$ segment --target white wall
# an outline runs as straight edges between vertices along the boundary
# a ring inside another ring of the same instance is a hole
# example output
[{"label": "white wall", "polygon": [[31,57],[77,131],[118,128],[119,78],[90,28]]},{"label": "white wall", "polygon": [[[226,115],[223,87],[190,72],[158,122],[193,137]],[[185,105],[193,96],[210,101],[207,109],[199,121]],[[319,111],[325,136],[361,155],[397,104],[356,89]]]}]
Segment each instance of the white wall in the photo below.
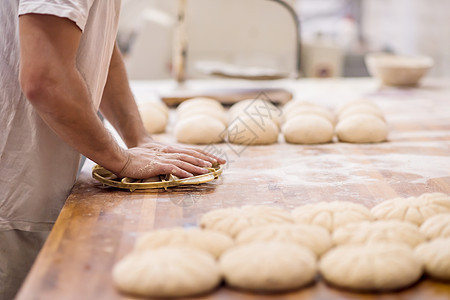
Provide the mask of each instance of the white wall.
[{"label": "white wall", "polygon": [[382,49],[387,47],[399,53],[408,54],[423,54],[432,56],[435,61],[435,65],[429,75],[434,76],[443,76],[450,77],[450,0],[364,0],[363,5],[363,30],[369,44],[369,49]]}]

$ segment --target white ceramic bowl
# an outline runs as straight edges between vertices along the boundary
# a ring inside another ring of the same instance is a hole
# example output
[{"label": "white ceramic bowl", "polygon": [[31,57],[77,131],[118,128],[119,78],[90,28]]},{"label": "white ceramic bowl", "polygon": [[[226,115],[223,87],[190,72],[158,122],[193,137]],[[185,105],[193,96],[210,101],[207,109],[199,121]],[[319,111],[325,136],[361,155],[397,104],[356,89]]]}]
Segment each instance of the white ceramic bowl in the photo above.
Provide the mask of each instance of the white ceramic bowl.
[{"label": "white ceramic bowl", "polygon": [[382,53],[371,53],[366,55],[365,60],[368,70],[371,75],[380,79],[385,85],[402,86],[408,86],[417,85],[419,81],[428,71],[432,67],[434,63],[432,58],[427,56],[417,56],[397,55]]}]

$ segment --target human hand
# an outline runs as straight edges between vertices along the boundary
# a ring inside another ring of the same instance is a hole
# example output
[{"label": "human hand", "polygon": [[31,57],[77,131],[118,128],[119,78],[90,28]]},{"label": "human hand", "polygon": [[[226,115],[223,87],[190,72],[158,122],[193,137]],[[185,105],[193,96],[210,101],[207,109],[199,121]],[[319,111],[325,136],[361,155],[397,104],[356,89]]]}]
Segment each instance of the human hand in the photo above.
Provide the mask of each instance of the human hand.
[{"label": "human hand", "polygon": [[205,161],[209,162],[213,165],[220,164],[225,164],[226,160],[217,156],[211,154],[203,150],[192,147],[185,146],[179,145],[169,145],[156,142],[152,140],[150,140],[138,145],[141,147],[164,153],[183,154],[191,156],[199,159]]},{"label": "human hand", "polygon": [[125,150],[127,157],[127,161],[121,171],[117,174],[120,177],[128,177],[138,179],[145,179],[162,174],[172,174],[180,178],[184,178],[207,173],[206,167],[210,167],[218,162],[225,163],[225,160],[215,157],[202,151],[186,147],[169,146],[156,143],[151,143],[143,146],[132,148]]}]

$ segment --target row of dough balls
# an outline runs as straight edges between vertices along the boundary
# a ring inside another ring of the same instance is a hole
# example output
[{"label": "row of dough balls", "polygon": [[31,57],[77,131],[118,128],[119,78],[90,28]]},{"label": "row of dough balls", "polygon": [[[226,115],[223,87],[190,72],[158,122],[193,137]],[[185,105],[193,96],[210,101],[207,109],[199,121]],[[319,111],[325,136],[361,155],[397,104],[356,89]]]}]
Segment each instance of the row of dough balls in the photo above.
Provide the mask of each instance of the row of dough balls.
[{"label": "row of dough balls", "polygon": [[227,115],[220,102],[214,99],[208,98],[194,98],[185,101],[178,106],[177,111],[177,122],[174,129],[174,133],[178,142],[192,144],[200,144],[219,143],[227,139],[230,143],[252,145],[272,144],[278,140],[279,128],[281,114],[278,108],[269,102],[258,99],[250,99],[241,101],[231,107]]},{"label": "row of dough balls", "polygon": [[187,100],[181,103],[176,109],[177,117],[177,121],[174,128],[174,133],[178,142],[192,144],[206,144],[223,142],[227,125],[227,116],[224,108],[219,101],[209,98],[198,97]]},{"label": "row of dough balls", "polygon": [[331,142],[336,132],[338,139],[343,142],[360,143],[372,143],[386,141],[388,134],[388,127],[385,120],[384,115],[380,108],[372,102],[367,100],[357,100],[344,103],[344,104],[338,107],[335,114],[325,108],[306,101],[293,101],[289,102],[283,107],[282,126],[282,132],[287,142],[298,144],[318,144]]},{"label": "row of dough balls", "polygon": [[138,239],[133,251],[115,266],[113,273],[114,282],[120,291],[145,296],[181,297],[201,294],[213,289],[219,285],[223,277],[228,285],[236,288],[257,291],[283,291],[301,287],[315,280],[318,270],[327,282],[345,288],[361,290],[390,290],[409,286],[421,277],[424,265],[427,274],[438,279],[450,281],[450,196],[440,193],[433,193],[414,198],[389,200],[376,206],[371,210],[362,205],[350,202],[336,202],[310,204],[299,207],[290,212],[277,207],[265,206],[249,206],[221,209],[209,212],[202,216],[199,224],[203,229],[195,228],[187,230],[182,228],[163,229],[146,233]]},{"label": "row of dough balls", "polygon": [[153,134],[165,132],[168,122],[169,118],[169,108],[162,102],[158,100],[152,100],[154,101],[138,102],[138,109],[145,128],[148,132]]}]

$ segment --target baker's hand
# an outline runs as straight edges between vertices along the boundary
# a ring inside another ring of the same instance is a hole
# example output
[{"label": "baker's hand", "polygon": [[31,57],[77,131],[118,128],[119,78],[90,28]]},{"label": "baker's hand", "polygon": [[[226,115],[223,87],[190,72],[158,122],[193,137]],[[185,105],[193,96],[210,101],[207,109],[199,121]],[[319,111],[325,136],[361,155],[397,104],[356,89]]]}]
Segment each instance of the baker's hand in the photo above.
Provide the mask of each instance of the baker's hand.
[{"label": "baker's hand", "polygon": [[[150,149],[145,147],[136,147],[125,150],[127,157],[127,161],[121,171],[116,175],[120,177],[128,177],[136,179],[145,179],[162,174],[172,174],[180,178],[184,178],[207,173],[208,171],[205,167],[210,167],[212,163],[199,157],[199,155],[195,156],[179,152],[175,153],[159,151],[154,149]],[[203,157],[209,157],[203,154]]]},{"label": "baker's hand", "polygon": [[203,150],[191,147],[184,146],[180,145],[169,145],[156,142],[152,140],[146,142],[139,145],[141,147],[150,149],[158,152],[170,154],[170,153],[175,154],[183,154],[191,156],[201,160],[209,162],[214,165],[218,163],[221,164],[225,164],[226,160],[217,156],[211,154]]}]

